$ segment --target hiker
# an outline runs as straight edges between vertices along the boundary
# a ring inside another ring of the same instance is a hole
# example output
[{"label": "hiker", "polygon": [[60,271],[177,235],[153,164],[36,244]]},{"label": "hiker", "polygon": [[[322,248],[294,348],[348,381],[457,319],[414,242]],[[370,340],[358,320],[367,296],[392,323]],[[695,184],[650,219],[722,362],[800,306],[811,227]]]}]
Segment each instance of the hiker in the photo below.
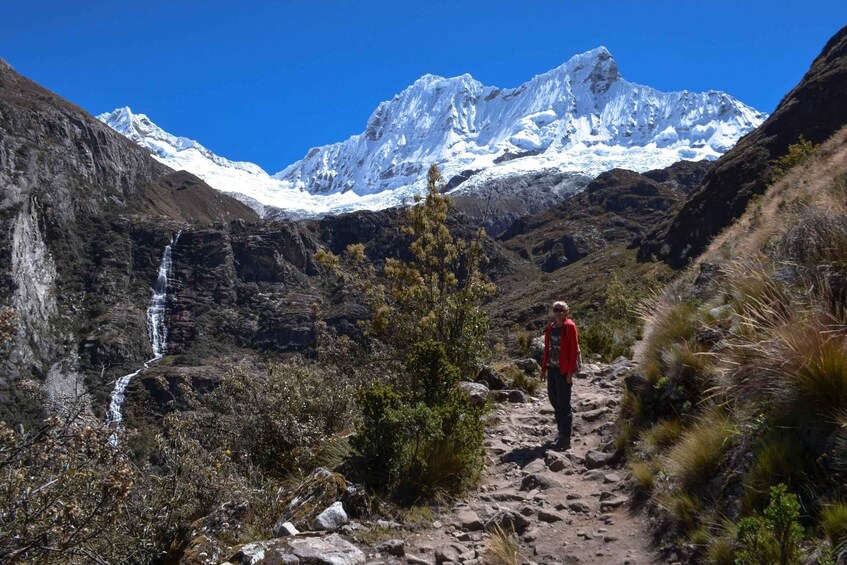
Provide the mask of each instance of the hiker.
[{"label": "hiker", "polygon": [[565,302],[557,301],[553,303],[554,320],[545,328],[545,340],[543,358],[541,368],[541,380],[547,380],[548,398],[554,410],[558,433],[553,443],[553,449],[567,450],[571,447],[572,417],[571,395],[573,378],[577,370],[577,364],[579,355],[578,332],[576,325],[569,317],[569,307]]}]

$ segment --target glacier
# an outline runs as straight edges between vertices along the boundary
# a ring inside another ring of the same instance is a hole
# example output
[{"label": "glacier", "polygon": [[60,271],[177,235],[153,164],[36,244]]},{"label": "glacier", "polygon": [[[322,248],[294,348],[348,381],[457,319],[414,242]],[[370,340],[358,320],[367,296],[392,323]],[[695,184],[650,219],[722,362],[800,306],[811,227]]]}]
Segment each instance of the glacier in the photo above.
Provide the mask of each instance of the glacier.
[{"label": "glacier", "polygon": [[463,173],[469,177],[453,191],[470,194],[490,180],[542,170],[579,173],[593,176],[616,167],[642,171],[664,167],[681,160],[717,159],[768,116],[720,91],[666,93],[624,80],[607,48],[601,47],[575,56],[557,68],[537,76],[516,88],[506,89],[484,85],[468,74],[450,78],[426,74],[389,101],[380,103],[367,122],[364,132],[340,142],[311,149],[304,158],[271,175],[254,163],[231,161],[219,156],[193,140],[165,132],[143,114],[135,114],[127,107],[97,116],[101,121],[149,150],[155,158],[173,168],[191,171],[216,189],[230,193],[261,212],[267,207],[282,209],[291,217],[317,216],[361,209],[380,209],[408,202],[426,189],[426,171],[432,162],[439,165],[446,180]]}]

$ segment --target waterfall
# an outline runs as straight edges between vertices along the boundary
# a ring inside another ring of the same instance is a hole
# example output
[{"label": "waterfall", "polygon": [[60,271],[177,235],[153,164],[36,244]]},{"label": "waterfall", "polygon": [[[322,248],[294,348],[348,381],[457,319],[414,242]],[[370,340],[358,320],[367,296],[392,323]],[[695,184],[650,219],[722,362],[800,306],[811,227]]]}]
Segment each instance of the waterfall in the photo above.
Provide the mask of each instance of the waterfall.
[{"label": "waterfall", "polygon": [[[162,358],[166,354],[167,345],[166,303],[168,283],[168,279],[172,264],[171,253],[172,247],[178,242],[181,230],[173,238],[170,244],[165,247],[155,283],[153,287],[153,293],[147,311],[147,325],[148,335],[153,353],[153,357],[145,362],[142,367],[132,373],[120,377],[115,384],[107,414],[106,425],[117,427],[122,420],[122,406],[125,396],[125,391],[131,380],[145,370],[150,364]],[[117,446],[117,436],[113,433],[109,440],[113,446]]]}]

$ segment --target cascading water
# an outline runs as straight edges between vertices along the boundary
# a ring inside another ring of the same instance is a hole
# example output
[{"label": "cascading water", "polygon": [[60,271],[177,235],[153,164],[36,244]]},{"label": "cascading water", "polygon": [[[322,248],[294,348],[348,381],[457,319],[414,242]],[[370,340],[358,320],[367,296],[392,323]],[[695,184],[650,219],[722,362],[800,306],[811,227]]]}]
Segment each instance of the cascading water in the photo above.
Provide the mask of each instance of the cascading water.
[{"label": "cascading water", "polygon": [[[147,313],[147,323],[148,335],[153,353],[153,357],[145,362],[142,367],[132,373],[120,377],[115,384],[107,414],[107,425],[117,427],[122,420],[122,405],[124,401],[126,388],[133,378],[149,367],[150,363],[157,361],[165,355],[167,347],[166,303],[168,283],[168,279],[172,264],[171,253],[172,247],[177,244],[181,231],[175,235],[170,244],[165,247]],[[109,441],[113,445],[117,445],[117,435],[113,433]]]}]

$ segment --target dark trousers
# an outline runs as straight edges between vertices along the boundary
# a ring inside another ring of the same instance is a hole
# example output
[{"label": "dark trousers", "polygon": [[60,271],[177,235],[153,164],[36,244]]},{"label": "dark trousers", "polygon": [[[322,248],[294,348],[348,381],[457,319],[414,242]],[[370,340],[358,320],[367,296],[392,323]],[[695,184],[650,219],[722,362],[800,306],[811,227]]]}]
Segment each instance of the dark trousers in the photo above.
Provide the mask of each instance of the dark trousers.
[{"label": "dark trousers", "polygon": [[572,384],[567,384],[565,375],[560,374],[559,369],[550,367],[548,370],[547,383],[549,400],[554,410],[559,436],[562,440],[570,440],[571,434],[573,415],[571,401]]}]

